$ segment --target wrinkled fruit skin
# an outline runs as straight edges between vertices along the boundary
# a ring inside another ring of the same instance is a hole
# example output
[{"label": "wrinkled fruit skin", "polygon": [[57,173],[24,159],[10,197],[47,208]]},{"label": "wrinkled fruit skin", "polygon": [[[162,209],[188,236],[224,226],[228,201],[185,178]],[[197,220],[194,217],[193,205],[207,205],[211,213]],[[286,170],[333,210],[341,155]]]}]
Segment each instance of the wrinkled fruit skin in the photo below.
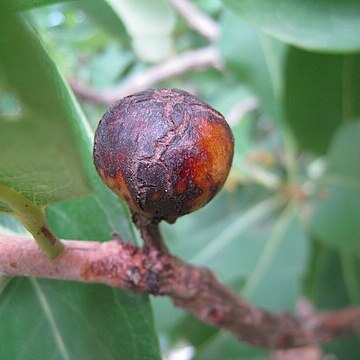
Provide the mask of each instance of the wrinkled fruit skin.
[{"label": "wrinkled fruit skin", "polygon": [[196,210],[210,201],[223,185],[229,173],[233,156],[233,137],[230,129],[223,116],[211,107],[187,92],[175,89],[151,89],[124,98],[110,108],[99,123],[95,136],[94,153],[95,166],[103,181],[116,193],[128,203],[133,213],[138,213],[155,220],[165,220],[171,223],[178,217]]}]

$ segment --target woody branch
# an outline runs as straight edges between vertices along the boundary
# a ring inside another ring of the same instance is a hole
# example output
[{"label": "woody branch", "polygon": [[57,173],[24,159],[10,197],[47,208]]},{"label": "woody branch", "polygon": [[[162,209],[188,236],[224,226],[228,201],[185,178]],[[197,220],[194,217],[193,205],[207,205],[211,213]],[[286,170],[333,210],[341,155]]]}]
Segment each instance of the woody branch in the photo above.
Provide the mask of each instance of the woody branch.
[{"label": "woody branch", "polygon": [[[190,265],[157,246],[152,246],[151,243],[158,244],[161,239],[153,239],[143,249],[117,239],[103,243],[90,241],[78,241],[64,240],[65,251],[54,260],[50,260],[41,253],[34,241],[30,239],[16,236],[0,235],[0,273],[11,276],[32,276],[95,283],[101,283],[138,292],[169,296],[177,306],[185,309],[205,322],[219,327],[231,332],[240,339],[252,345],[274,349],[285,349],[323,343],[340,336],[360,331],[360,307],[320,313],[304,317],[298,316],[287,313],[272,313],[256,307],[235,294],[219,282],[210,270]],[[146,228],[141,230],[143,235],[160,236],[159,232]]]}]

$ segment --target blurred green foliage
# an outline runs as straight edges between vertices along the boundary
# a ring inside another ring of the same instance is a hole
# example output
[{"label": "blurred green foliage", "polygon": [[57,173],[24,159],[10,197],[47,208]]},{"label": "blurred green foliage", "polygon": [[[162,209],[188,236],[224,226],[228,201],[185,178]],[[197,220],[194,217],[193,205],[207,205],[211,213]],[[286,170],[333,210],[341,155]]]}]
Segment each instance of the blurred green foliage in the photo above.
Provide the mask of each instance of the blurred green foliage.
[{"label": "blurred green foliage", "polygon": [[[233,167],[224,190],[205,208],[161,228],[171,251],[189,262],[210,268],[230,287],[259,306],[276,311],[295,311],[299,298],[307,298],[317,310],[343,307],[360,303],[360,144],[360,80],[359,42],[360,4],[356,1],[273,1],[195,0],[193,4],[219,24],[220,36],[212,44],[223,60],[223,67],[202,69],[171,77],[153,86],[182,88],[195,94],[223,113],[231,123],[236,143]],[[64,79],[70,79],[100,92],[121,84],[156,64],[182,53],[209,45],[208,41],[188,25],[166,0],[131,1],[95,1],[13,0],[0,4],[0,182],[24,195],[38,206],[46,205],[48,222],[56,235],[63,238],[107,240],[115,230],[128,240],[137,241],[126,207],[101,183],[92,165],[91,146],[93,132],[106,106],[75,98]],[[0,296],[0,359],[160,359],[160,352],[167,354],[178,347],[191,346],[194,359],[266,359],[266,352],[240,343],[231,335],[202,323],[172,305],[168,299],[151,299],[152,307],[147,297],[99,286],[29,279],[13,279]],[[324,346],[324,353],[343,359],[360,359],[360,337],[354,336]],[[0,200],[0,232],[24,232],[10,216],[13,210]],[[246,110],[248,103],[256,104]]]}]

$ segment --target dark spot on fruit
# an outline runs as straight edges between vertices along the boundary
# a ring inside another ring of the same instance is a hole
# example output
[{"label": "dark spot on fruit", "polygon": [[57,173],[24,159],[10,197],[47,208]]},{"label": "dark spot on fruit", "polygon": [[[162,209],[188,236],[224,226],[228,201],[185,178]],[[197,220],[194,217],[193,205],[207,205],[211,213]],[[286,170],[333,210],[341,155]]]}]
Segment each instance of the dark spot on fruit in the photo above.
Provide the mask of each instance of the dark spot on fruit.
[{"label": "dark spot on fruit", "polygon": [[170,271],[172,268],[171,264],[167,263],[165,263],[165,265],[163,267],[165,271]]}]

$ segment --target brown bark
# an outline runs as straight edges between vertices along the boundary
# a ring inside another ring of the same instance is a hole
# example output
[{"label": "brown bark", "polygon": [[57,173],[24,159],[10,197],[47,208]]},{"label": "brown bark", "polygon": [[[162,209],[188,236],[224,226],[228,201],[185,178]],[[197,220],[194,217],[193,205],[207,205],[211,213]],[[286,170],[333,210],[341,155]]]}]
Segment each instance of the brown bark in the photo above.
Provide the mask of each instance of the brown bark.
[{"label": "brown bark", "polygon": [[222,63],[221,56],[215,47],[211,46],[207,46],[199,49],[188,51],[173,57],[161,63],[155,65],[135,75],[124,81],[119,85],[114,87],[100,90],[92,88],[73,79],[69,81],[71,87],[74,92],[79,98],[96,103],[107,105],[111,105],[122,98],[133,93],[152,87],[160,82],[173,77],[181,75],[190,71],[211,68],[222,68]]},{"label": "brown bark", "polygon": [[218,38],[220,33],[220,29],[218,23],[198,8],[191,2],[187,0],[170,0],[171,4],[183,18],[187,23],[189,27],[193,29],[206,38],[210,41],[214,41]]},{"label": "brown bark", "polygon": [[[256,346],[282,349],[305,346],[329,341],[339,336],[360,331],[360,307],[316,314],[305,317],[299,317],[286,313],[271,313],[258,308],[238,296],[221,284],[209,270],[192,266],[169,254],[158,250],[150,245],[144,249],[116,240],[103,243],[83,241],[64,241],[66,248],[64,252],[54,260],[50,260],[41,253],[34,242],[27,238],[4,235],[0,235],[0,272],[7,275],[20,276],[31,276],[99,283],[103,283],[137,292],[144,292],[156,295],[168,295],[176,305],[185,309],[206,322],[230,331],[240,339]],[[147,232],[154,235],[154,228]]]}]

